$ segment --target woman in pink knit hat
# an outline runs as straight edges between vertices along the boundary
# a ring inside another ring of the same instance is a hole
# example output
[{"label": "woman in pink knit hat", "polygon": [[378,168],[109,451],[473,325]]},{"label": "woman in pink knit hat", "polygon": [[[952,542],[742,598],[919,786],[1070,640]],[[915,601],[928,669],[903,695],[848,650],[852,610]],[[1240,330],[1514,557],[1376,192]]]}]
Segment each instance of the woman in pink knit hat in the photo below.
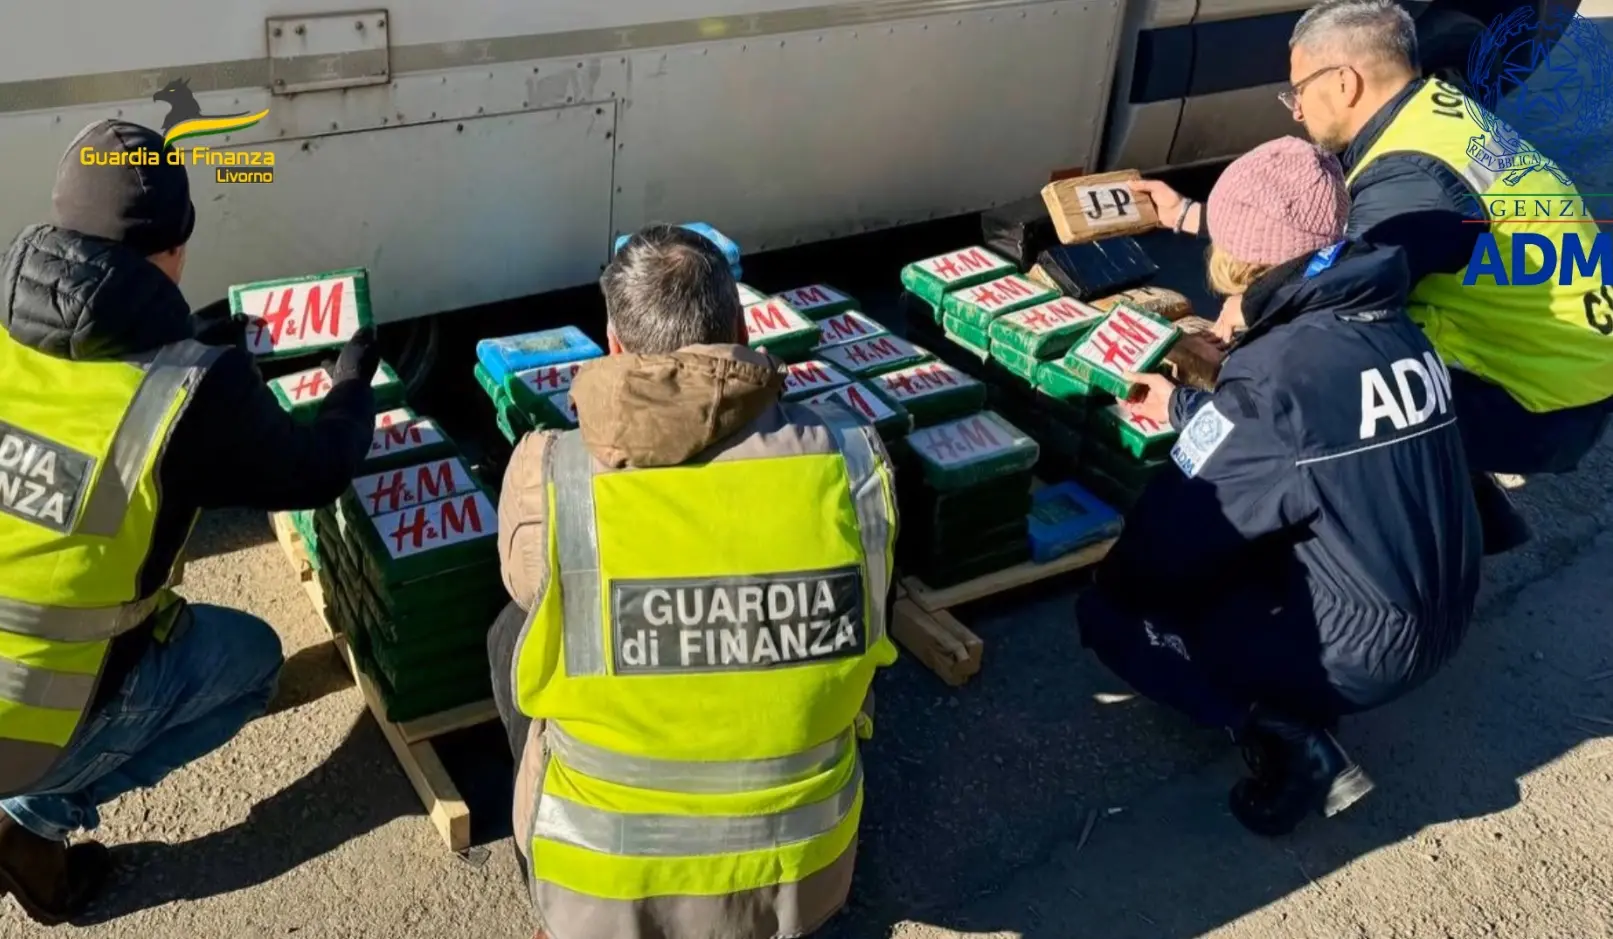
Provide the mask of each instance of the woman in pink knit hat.
[{"label": "woman in pink knit hat", "polygon": [[1208,268],[1212,288],[1227,299],[1219,325],[1231,342],[1214,392],[1176,386],[1162,375],[1135,375],[1129,408],[1177,428],[1176,471],[1162,471],[1127,518],[1126,529],[1077,607],[1083,642],[1140,692],[1210,725],[1227,726],[1243,747],[1251,773],[1231,791],[1230,809],[1245,826],[1267,836],[1289,831],[1311,812],[1334,815],[1365,795],[1372,783],[1332,736],[1340,717],[1386,704],[1421,684],[1449,659],[1466,632],[1478,584],[1481,536],[1446,372],[1425,336],[1404,312],[1410,277],[1401,251],[1343,242],[1347,196],[1337,161],[1303,140],[1285,138],[1262,145],[1227,167],[1201,211],[1212,241]]}]

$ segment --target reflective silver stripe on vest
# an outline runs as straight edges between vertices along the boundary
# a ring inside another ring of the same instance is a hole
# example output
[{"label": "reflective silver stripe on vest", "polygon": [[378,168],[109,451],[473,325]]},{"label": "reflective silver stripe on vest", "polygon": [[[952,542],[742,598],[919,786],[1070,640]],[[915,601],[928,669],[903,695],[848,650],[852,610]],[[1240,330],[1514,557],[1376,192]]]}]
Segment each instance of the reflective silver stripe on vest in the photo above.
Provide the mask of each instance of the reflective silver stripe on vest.
[{"label": "reflective silver stripe on vest", "polygon": [[145,374],[118,429],[96,483],[74,533],[110,537],[116,535],[127,513],[130,501],[153,449],[163,445],[163,422],[179,393],[193,389],[207,368],[222,352],[221,348],[186,340],[163,347],[145,368]]},{"label": "reflective silver stripe on vest", "polygon": [[681,857],[728,854],[774,849],[829,833],[848,816],[860,791],[862,771],[859,759],[846,786],[825,800],[777,813],[754,816],[697,816],[614,813],[546,794],[540,798],[534,828],[535,836],[605,854],[636,857]]},{"label": "reflective silver stripe on vest", "polygon": [[157,606],[160,596],[154,596],[140,601],[111,607],[93,608],[50,607],[0,597],[0,631],[65,642],[90,642],[110,639],[141,624]]},{"label": "reflective silver stripe on vest", "polygon": [[853,746],[852,732],[848,731],[825,743],[796,754],[766,759],[731,761],[687,761],[625,755],[580,741],[564,732],[553,720],[545,727],[545,743],[550,753],[561,760],[566,768],[606,782],[652,790],[696,794],[722,794],[748,792],[791,784],[830,770],[841,762]]},{"label": "reflective silver stripe on vest", "polygon": [[562,607],[565,664],[567,677],[605,675],[599,565],[592,461],[579,430],[563,433],[554,444],[555,526]]},{"label": "reflective silver stripe on vest", "polygon": [[889,588],[888,550],[891,526],[877,452],[871,438],[875,431],[864,424],[848,409],[833,401],[811,406],[826,422],[845,461],[863,549],[869,611],[867,644],[871,647],[886,636],[886,606]]},{"label": "reflective silver stripe on vest", "polygon": [[0,658],[0,700],[36,707],[79,712],[88,705],[96,686],[96,675],[75,674],[30,667],[5,658]]}]

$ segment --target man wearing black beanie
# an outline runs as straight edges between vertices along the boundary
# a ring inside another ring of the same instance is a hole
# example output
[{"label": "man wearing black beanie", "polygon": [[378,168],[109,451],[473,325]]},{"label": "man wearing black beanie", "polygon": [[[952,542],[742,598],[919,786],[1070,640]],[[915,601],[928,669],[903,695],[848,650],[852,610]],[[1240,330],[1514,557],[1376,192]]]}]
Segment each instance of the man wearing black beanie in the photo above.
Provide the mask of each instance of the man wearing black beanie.
[{"label": "man wearing black beanie", "polygon": [[53,193],[54,223],[30,226],[14,238],[0,265],[0,797],[0,894],[11,893],[34,920],[51,925],[71,918],[91,899],[110,869],[110,853],[96,842],[66,843],[70,833],[99,825],[98,806],[136,788],[155,785],[170,772],[216,749],[267,707],[283,661],[279,639],[266,623],[241,611],[187,603],[168,588],[200,509],[302,510],[330,503],[347,487],[368,451],[374,427],[372,381],[380,356],[372,331],[353,337],[331,369],[334,385],[314,423],[299,426],[281,409],[245,350],[244,326],[223,312],[195,318],[178,287],[195,218],[186,169],[156,131],[121,121],[101,121],[79,133],[60,163]]}]

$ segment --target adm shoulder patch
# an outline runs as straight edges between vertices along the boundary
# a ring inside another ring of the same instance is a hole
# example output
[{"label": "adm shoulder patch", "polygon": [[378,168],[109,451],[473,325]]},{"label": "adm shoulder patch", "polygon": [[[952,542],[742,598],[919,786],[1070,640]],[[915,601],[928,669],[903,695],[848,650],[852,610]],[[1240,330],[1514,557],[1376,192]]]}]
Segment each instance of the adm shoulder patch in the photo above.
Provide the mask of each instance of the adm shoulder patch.
[{"label": "adm shoulder patch", "polygon": [[1230,435],[1236,425],[1222,414],[1212,402],[1203,406],[1187,424],[1171,452],[1172,458],[1185,476],[1192,478],[1197,477],[1209,461]]}]

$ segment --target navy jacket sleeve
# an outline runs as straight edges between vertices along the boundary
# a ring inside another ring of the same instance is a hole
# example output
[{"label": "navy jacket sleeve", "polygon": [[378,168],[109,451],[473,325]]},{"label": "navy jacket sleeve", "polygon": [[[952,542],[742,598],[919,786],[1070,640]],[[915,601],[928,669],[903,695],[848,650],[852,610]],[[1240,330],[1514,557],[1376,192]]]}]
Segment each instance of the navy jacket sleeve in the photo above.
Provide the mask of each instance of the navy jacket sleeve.
[{"label": "navy jacket sleeve", "polygon": [[[1181,466],[1164,468],[1127,518],[1125,531],[1098,575],[1108,588],[1164,604],[1188,600],[1191,593],[1222,583],[1226,573],[1248,557],[1253,543],[1304,523],[1306,508],[1293,448],[1280,427],[1280,417],[1253,380],[1225,377],[1214,394],[1173,395],[1173,413],[1184,400],[1198,409],[1193,419],[1223,428],[1213,446],[1201,443],[1194,454],[1192,477]],[[1161,597],[1156,585],[1171,583],[1170,597]],[[1192,435],[1194,428],[1190,420],[1183,435]]]},{"label": "navy jacket sleeve", "polygon": [[259,375],[249,355],[237,349],[226,349],[195,390],[193,400],[175,429],[164,463],[164,482],[198,509],[239,508],[272,511],[316,508],[334,501],[352,480],[368,451],[374,428],[374,405],[372,389],[355,379],[339,383],[325,398],[315,422],[305,425],[292,421]]},{"label": "navy jacket sleeve", "polygon": [[1456,172],[1426,154],[1395,154],[1382,157],[1366,168],[1351,186],[1351,204],[1346,236],[1350,239],[1381,247],[1400,247],[1405,253],[1413,284],[1434,273],[1457,273],[1468,264],[1480,234],[1487,230],[1486,217],[1477,199]]}]

